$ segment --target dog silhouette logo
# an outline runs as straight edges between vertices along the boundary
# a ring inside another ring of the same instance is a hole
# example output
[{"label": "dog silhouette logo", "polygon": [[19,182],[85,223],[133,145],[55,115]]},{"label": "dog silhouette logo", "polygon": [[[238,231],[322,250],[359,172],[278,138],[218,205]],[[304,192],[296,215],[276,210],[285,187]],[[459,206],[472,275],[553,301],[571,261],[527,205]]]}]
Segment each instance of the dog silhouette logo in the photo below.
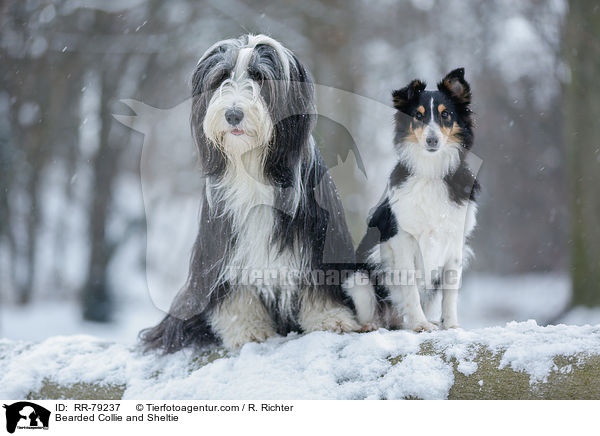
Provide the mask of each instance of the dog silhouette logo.
[{"label": "dog silhouette logo", "polygon": [[50,416],[51,412],[43,407],[31,402],[21,401],[23,402],[17,402],[10,405],[4,405],[6,417],[6,428],[9,433],[14,433],[17,428],[22,429],[48,429]]}]

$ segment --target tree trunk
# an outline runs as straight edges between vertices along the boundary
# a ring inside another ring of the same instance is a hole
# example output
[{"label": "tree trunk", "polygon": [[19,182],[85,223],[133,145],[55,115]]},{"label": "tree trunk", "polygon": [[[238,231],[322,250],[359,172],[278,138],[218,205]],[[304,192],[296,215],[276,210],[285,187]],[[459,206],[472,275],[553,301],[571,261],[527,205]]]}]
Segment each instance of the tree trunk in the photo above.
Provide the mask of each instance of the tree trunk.
[{"label": "tree trunk", "polygon": [[598,123],[600,119],[600,83],[597,76],[600,71],[600,12],[595,1],[570,1],[565,28],[565,55],[571,70],[571,81],[566,87],[566,111],[565,138],[568,159],[569,189],[569,199],[571,214],[571,268],[573,291],[573,305],[600,306],[600,197],[598,190],[600,183],[600,129]]},{"label": "tree trunk", "polygon": [[82,294],[83,319],[99,322],[107,322],[111,320],[113,305],[108,280],[108,265],[113,251],[113,247],[106,234],[106,230],[112,198],[112,186],[118,164],[118,156],[119,146],[111,142],[110,130],[113,119],[110,108],[110,101],[116,91],[115,76],[110,68],[106,68],[101,74],[101,86],[100,119],[101,123],[99,145],[92,165],[93,169],[93,194],[89,217],[90,255],[87,278]]}]

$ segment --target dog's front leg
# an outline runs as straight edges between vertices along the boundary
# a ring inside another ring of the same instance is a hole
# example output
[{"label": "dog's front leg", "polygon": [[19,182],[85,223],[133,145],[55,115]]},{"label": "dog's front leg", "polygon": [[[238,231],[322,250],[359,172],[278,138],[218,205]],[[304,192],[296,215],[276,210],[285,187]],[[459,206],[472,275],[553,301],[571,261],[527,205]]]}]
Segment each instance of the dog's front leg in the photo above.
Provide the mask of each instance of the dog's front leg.
[{"label": "dog's front leg", "polygon": [[352,300],[355,308],[357,320],[361,325],[361,331],[365,332],[377,329],[379,327],[378,316],[378,305],[375,294],[375,291],[368,274],[364,272],[356,272],[341,286],[344,291]]},{"label": "dog's front leg", "polygon": [[423,272],[422,265],[416,263],[416,255],[418,251],[418,246],[412,236],[407,233],[401,232],[390,242],[382,247],[386,250],[382,253],[393,283],[389,287],[389,299],[399,314],[404,318],[403,327],[416,331],[428,331],[435,330],[436,326],[427,320],[421,305],[417,278],[417,272]]},{"label": "dog's front leg", "polygon": [[435,325],[427,320],[420,303],[420,297],[417,285],[395,285],[389,287],[390,295],[390,300],[398,312],[404,316],[404,320],[403,327],[415,331],[430,331],[438,329]]},{"label": "dog's front leg", "polygon": [[310,288],[302,291],[300,302],[299,324],[304,332],[321,331],[331,331],[340,333],[360,330],[360,326],[355,319],[350,309],[346,307],[340,302],[336,302],[328,295],[326,289]]},{"label": "dog's front leg", "polygon": [[458,299],[458,290],[459,290],[462,277],[462,259],[458,256],[456,256],[447,262],[444,270],[442,286],[443,287],[441,328],[445,329],[458,328],[459,326],[457,309]]},{"label": "dog's front leg", "polygon": [[423,308],[424,313],[428,320],[433,322],[440,319],[440,311],[442,295],[441,284],[440,288],[428,289],[423,290],[420,292],[421,304]]},{"label": "dog's front leg", "polygon": [[213,330],[221,339],[225,348],[235,349],[249,342],[261,342],[276,335],[274,323],[263,303],[256,293],[251,288],[241,287],[232,289],[230,293],[211,315],[211,326]]}]

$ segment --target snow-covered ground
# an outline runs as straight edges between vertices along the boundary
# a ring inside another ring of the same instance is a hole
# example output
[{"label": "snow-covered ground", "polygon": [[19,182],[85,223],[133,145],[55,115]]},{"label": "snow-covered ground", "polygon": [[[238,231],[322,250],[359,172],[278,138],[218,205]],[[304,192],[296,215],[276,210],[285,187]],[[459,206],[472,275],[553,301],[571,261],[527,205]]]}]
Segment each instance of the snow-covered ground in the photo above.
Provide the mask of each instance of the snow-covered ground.
[{"label": "snow-covered ground", "polygon": [[[79,382],[126,386],[124,398],[184,399],[189,398],[224,399],[262,398],[279,399],[364,399],[417,397],[427,399],[447,398],[456,374],[450,361],[455,358],[458,363],[456,370],[466,375],[476,374],[478,363],[474,360],[478,347],[484,346],[501,357],[499,365],[529,374],[531,383],[543,382],[552,371],[571,371],[568,367],[558,368],[553,358],[558,355],[600,354],[600,310],[574,308],[559,320],[573,325],[541,326],[563,311],[569,300],[570,292],[568,276],[547,274],[506,277],[471,275],[465,281],[459,306],[463,329],[419,334],[407,331],[381,330],[365,334],[335,334],[321,331],[301,336],[295,333],[259,344],[247,344],[239,351],[231,352],[215,349],[220,358],[214,360],[209,351],[200,354],[190,349],[159,358],[155,353],[142,354],[136,344],[137,332],[160,321],[163,313],[153,306],[149,297],[126,297],[120,304],[113,323],[105,325],[81,321],[79,307],[75,302],[42,302],[23,308],[1,307],[0,362],[0,398],[20,398],[41,388],[45,380],[64,386]],[[432,354],[419,352],[425,340],[434,347]],[[391,362],[390,357],[404,356],[399,362]]]},{"label": "snow-covered ground", "polygon": [[[484,275],[468,275],[460,294],[459,311],[462,328],[469,329],[502,325],[511,321],[524,321],[534,318],[540,326],[555,318],[568,304],[570,293],[569,279],[565,274],[532,274],[526,275],[503,277]],[[157,323],[164,314],[153,305],[149,297],[144,297],[142,292],[138,292],[133,296],[129,296],[118,304],[114,322],[109,324],[101,324],[82,321],[78,304],[73,301],[44,301],[22,308],[9,305],[0,307],[0,337],[19,340],[40,341],[52,336],[61,335],[84,334],[132,345],[135,341],[139,330]],[[579,325],[600,323],[600,309],[575,308],[559,320],[564,323]]]},{"label": "snow-covered ground", "polygon": [[[482,346],[500,356],[499,368],[508,367],[529,374],[531,384],[543,383],[553,370],[563,374],[573,371],[578,362],[558,367],[553,359],[558,355],[577,356],[581,353],[600,354],[600,326],[560,326],[541,327],[531,321],[484,329],[444,331],[418,334],[413,332],[381,330],[363,334],[354,333],[341,335],[327,332],[316,332],[305,335],[292,334],[285,338],[273,338],[262,344],[248,343],[240,351],[223,354],[217,359],[209,359],[208,353],[198,356],[189,349],[159,359],[154,353],[142,354],[136,348],[87,336],[54,337],[37,344],[0,339],[0,398],[23,398],[30,392],[39,392],[45,380],[64,387],[77,382],[125,386],[124,399],[398,399],[403,398],[442,399],[447,398],[455,378],[452,359],[456,359],[458,373],[478,377],[477,351]],[[427,340],[432,352],[422,353],[421,346]]]}]

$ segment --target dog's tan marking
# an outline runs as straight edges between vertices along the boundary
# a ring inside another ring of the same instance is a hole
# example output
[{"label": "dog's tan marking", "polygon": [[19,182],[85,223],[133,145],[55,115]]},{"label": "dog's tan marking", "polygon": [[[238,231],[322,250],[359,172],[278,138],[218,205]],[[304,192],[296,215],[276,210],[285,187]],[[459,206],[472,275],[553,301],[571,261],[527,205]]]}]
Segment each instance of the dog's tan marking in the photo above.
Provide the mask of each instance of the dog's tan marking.
[{"label": "dog's tan marking", "polygon": [[441,127],[442,134],[446,137],[447,141],[453,143],[460,143],[461,139],[458,135],[460,134],[462,130],[459,125],[455,122],[450,126],[445,126]]},{"label": "dog's tan marking", "polygon": [[409,132],[405,137],[405,142],[407,142],[418,143],[423,134],[424,128],[422,127],[414,127],[412,121],[409,126]]}]

